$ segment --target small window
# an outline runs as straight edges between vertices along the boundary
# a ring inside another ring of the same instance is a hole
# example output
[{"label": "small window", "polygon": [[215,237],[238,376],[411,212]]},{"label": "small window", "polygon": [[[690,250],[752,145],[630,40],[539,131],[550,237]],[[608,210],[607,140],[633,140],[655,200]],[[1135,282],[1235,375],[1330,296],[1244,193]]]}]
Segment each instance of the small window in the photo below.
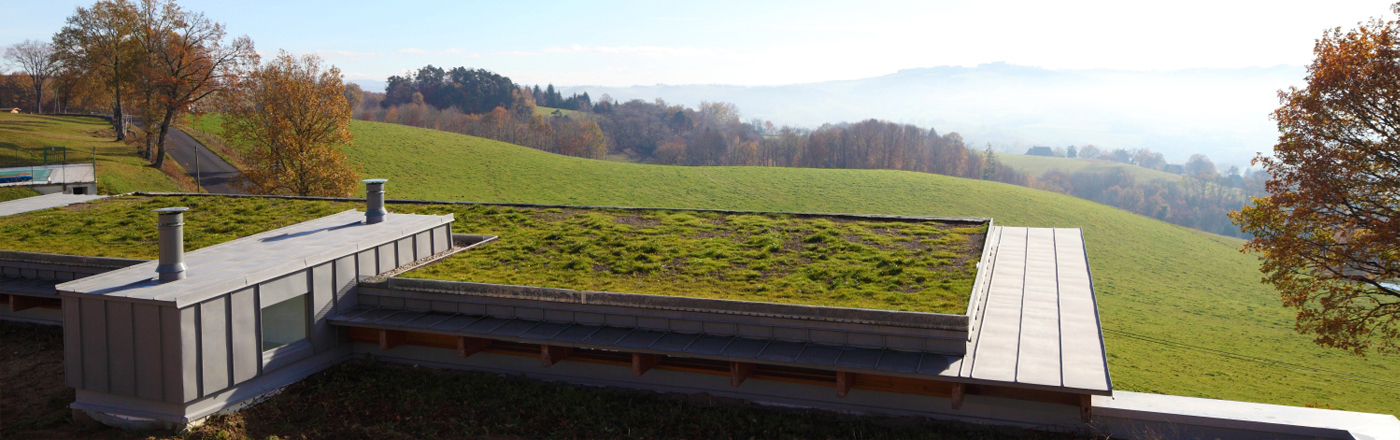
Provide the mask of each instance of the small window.
[{"label": "small window", "polygon": [[307,338],[306,295],[302,294],[291,298],[262,309],[262,350],[267,351]]}]

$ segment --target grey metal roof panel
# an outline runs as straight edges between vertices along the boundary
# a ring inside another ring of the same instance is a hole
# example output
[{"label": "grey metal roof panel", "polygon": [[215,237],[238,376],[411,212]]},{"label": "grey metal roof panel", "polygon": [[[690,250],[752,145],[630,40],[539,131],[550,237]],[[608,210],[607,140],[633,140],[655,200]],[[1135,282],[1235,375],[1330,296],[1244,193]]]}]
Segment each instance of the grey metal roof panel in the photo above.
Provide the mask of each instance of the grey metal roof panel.
[{"label": "grey metal roof panel", "polygon": [[838,367],[861,369],[875,369],[884,350],[878,349],[848,347],[844,347],[841,354],[834,364]]},{"label": "grey metal roof panel", "polygon": [[156,262],[146,262],[100,275],[71,281],[59,285],[58,291],[85,294],[105,295],[163,302],[174,302],[179,308],[245,286],[262,282],[298,269],[313,266],[357,251],[382,245],[397,239],[431,229],[453,220],[452,215],[389,214],[382,223],[363,224],[363,213],[352,210],[199,249],[185,254],[186,279],[166,283],[154,283]]},{"label": "grey metal roof panel", "polygon": [[920,363],[917,370],[917,374],[932,375],[939,375],[946,376],[950,375],[957,376],[957,363],[963,358],[930,353],[926,353],[921,356]]},{"label": "grey metal roof panel", "polygon": [[734,342],[735,338],[729,337],[710,335],[702,335],[684,349],[685,352],[700,355],[718,355],[725,350],[727,346]]},{"label": "grey metal roof panel", "polygon": [[452,313],[435,312],[428,312],[411,321],[405,323],[405,326],[426,329],[431,329],[435,325],[451,318],[457,314]]},{"label": "grey metal roof panel", "polygon": [[602,327],[585,339],[582,343],[605,345],[613,345],[630,333],[633,329],[614,327]]},{"label": "grey metal roof panel", "polygon": [[503,318],[491,317],[487,316],[460,329],[457,331],[462,331],[476,333],[487,334],[513,320]]},{"label": "grey metal roof panel", "polygon": [[788,363],[796,361],[806,346],[806,344],[797,342],[779,341],[774,340],[768,343],[762,352],[757,357],[763,360]]},{"label": "grey metal roof panel", "polygon": [[635,329],[615,344],[622,347],[635,348],[648,348],[667,333],[663,331],[658,331]]},{"label": "grey metal roof panel", "polygon": [[337,318],[341,320],[352,320],[375,309],[374,307],[364,306],[360,306],[335,316],[332,318]]},{"label": "grey metal roof panel", "polygon": [[15,277],[0,277],[0,293],[9,294],[40,296],[55,296],[57,293],[54,287],[62,281]]},{"label": "grey metal roof panel", "polygon": [[351,322],[362,323],[375,323],[382,319],[397,313],[399,312],[399,310],[391,309],[373,309],[352,319]]},{"label": "grey metal roof panel", "polygon": [[416,311],[403,311],[381,319],[375,322],[376,324],[385,325],[405,325],[409,322],[427,315],[430,312]]},{"label": "grey metal roof panel", "polygon": [[604,327],[578,324],[574,324],[553,336],[554,340],[567,343],[579,343],[584,341],[598,331]]},{"label": "grey metal roof panel", "polygon": [[525,338],[540,339],[551,339],[572,325],[565,323],[550,322],[546,321],[524,332],[520,336]]},{"label": "grey metal roof panel", "polygon": [[801,353],[795,362],[799,363],[823,366],[833,366],[842,353],[842,349],[836,346],[813,344],[809,344]]},{"label": "grey metal roof panel", "polygon": [[724,349],[720,354],[724,356],[744,358],[757,358],[758,356],[771,341],[764,339],[738,338],[734,338],[736,339]]},{"label": "grey metal roof panel", "polygon": [[484,318],[483,316],[475,315],[456,314],[430,327],[434,330],[445,331],[457,331]]},{"label": "grey metal roof panel", "polygon": [[516,337],[535,326],[539,325],[542,321],[535,321],[515,319],[500,326],[490,331],[489,334],[493,336],[508,337]]},{"label": "grey metal roof panel", "polygon": [[910,352],[886,349],[879,359],[876,369],[886,371],[909,374],[917,374],[922,358],[922,353]]},{"label": "grey metal roof panel", "polygon": [[697,339],[701,335],[684,333],[668,332],[649,347],[654,350],[679,352],[683,350]]}]

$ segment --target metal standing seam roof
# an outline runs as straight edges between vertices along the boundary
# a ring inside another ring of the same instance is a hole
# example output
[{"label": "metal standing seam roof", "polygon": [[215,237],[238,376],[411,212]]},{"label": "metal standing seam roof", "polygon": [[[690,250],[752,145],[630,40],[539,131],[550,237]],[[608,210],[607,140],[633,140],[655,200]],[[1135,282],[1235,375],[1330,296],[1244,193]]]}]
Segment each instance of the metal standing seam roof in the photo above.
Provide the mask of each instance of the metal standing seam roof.
[{"label": "metal standing seam roof", "polygon": [[979,323],[961,367],[960,376],[978,380],[1006,382],[1032,386],[1073,389],[1104,393],[1111,392],[1112,384],[1109,376],[1097,307],[1081,231],[1077,229],[998,227],[994,233],[989,232],[989,240],[996,240],[996,252],[990,267],[991,278],[978,319]]},{"label": "metal standing seam roof", "polygon": [[350,210],[317,219],[199,249],[185,254],[184,261],[187,268],[185,279],[166,283],[155,282],[157,261],[139,264],[126,268],[61,284],[56,288],[62,292],[101,295],[162,302],[174,302],[178,308],[227,292],[282,276],[301,268],[310,267],[363,250],[374,248],[453,221],[453,214],[440,215],[388,214],[382,223],[365,224],[362,212]]},{"label": "metal standing seam roof", "polygon": [[427,332],[536,343],[738,360],[749,360],[805,367],[863,371],[975,383],[1107,395],[1112,391],[1081,230],[1075,229],[1014,228],[996,227],[987,236],[997,246],[984,270],[992,271],[987,289],[980,297],[979,322],[964,356],[726,336],[708,335],[416,310],[362,306],[327,319],[336,325]]},{"label": "metal standing seam roof", "polygon": [[98,195],[80,195],[57,193],[23,198],[4,202],[0,202],[0,216],[5,216],[56,207],[86,202],[107,197]]}]

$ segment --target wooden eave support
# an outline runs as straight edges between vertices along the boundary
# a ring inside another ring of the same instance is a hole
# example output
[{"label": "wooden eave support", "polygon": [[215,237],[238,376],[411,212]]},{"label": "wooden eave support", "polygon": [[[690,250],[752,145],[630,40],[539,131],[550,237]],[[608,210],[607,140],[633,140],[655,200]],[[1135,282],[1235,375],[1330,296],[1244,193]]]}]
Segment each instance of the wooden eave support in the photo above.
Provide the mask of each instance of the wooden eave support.
[{"label": "wooden eave support", "polygon": [[1091,422],[1092,416],[1092,395],[1088,394],[1081,394],[1079,403],[1081,420],[1086,423]]},{"label": "wooden eave support", "polygon": [[378,330],[379,348],[382,351],[387,351],[403,344],[406,340],[406,334],[404,331],[380,329]]},{"label": "wooden eave support", "polygon": [[855,379],[855,374],[853,373],[842,371],[837,371],[836,382],[837,394],[839,398],[844,398],[848,394],[854,383]]},{"label": "wooden eave support", "polygon": [[459,358],[467,358],[486,349],[491,343],[490,339],[459,336],[457,339],[457,349]]},{"label": "wooden eave support", "polygon": [[632,372],[634,377],[639,377],[657,365],[661,357],[660,355],[639,353],[632,353]]},{"label": "wooden eave support", "polygon": [[543,367],[549,367],[565,359],[569,354],[572,348],[559,346],[541,345],[541,359]]},{"label": "wooden eave support", "polygon": [[756,368],[756,365],[751,363],[731,361],[730,364],[730,370],[731,386],[736,387],[740,386],[744,381],[752,375]]},{"label": "wooden eave support", "polygon": [[955,410],[959,410],[963,403],[965,391],[965,384],[956,382],[952,384],[951,393],[951,408]]}]

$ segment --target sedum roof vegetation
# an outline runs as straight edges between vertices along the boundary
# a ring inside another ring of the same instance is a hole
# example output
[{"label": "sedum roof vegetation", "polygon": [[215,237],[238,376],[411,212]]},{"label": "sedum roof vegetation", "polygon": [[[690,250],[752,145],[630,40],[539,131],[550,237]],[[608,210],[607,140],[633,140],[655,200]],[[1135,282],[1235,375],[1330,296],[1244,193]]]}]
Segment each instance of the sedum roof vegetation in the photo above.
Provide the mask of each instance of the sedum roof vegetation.
[{"label": "sedum roof vegetation", "polygon": [[[954,314],[964,314],[985,237],[987,225],[929,220],[894,220],[767,213],[728,213],[701,211],[523,207],[480,205],[390,204],[391,213],[456,214],[453,232],[496,235],[499,239],[398,276],[402,277],[573,289]],[[149,210],[169,206],[186,206],[186,251],[350,209],[363,208],[361,203],[224,197],[132,197],[128,196],[0,218],[0,249],[64,254],[154,259],[156,255],[155,215]]]}]

